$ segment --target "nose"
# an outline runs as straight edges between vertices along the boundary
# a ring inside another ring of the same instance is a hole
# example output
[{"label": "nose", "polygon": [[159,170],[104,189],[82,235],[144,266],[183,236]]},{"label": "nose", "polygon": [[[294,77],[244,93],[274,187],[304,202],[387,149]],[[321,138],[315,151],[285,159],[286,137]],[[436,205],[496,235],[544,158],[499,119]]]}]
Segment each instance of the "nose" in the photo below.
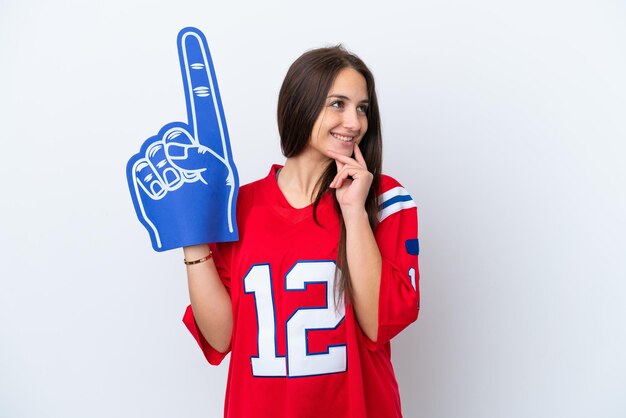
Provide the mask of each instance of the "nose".
[{"label": "nose", "polygon": [[346,109],[343,113],[343,124],[345,128],[351,130],[349,131],[358,132],[361,130],[362,124],[359,113],[356,108],[352,109]]}]

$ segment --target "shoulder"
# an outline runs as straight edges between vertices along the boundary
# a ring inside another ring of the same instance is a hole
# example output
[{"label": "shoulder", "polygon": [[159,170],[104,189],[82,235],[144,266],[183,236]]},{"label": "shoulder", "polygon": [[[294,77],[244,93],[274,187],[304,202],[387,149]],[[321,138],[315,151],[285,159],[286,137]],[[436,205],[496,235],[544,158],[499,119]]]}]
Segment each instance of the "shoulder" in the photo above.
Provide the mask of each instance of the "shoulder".
[{"label": "shoulder", "polygon": [[381,194],[387,191],[396,187],[403,187],[398,180],[397,180],[391,176],[382,173],[381,177],[381,181],[380,185],[379,194]]},{"label": "shoulder", "polygon": [[239,195],[241,196],[245,196],[249,194],[253,194],[259,190],[262,190],[267,180],[266,178],[264,178],[248,183],[240,187],[239,191]]},{"label": "shoulder", "polygon": [[252,182],[246,184],[240,187],[240,191],[242,191],[245,193],[249,193],[269,186],[273,180],[275,181],[277,171],[282,167],[275,164],[270,167],[269,173],[264,177]]},{"label": "shoulder", "polygon": [[267,176],[239,187],[237,198],[237,203],[238,209],[258,205],[269,202],[275,201],[277,188],[276,183],[276,176],[277,170],[282,167],[279,165],[272,165]]},{"label": "shoulder", "polygon": [[411,209],[416,208],[416,204],[411,196],[404,186],[393,177],[383,174],[381,176],[381,180],[378,197],[378,201],[379,211],[378,216],[379,222],[381,222],[391,215],[407,209]]},{"label": "shoulder", "polygon": [[407,200],[410,199],[410,194],[401,183],[394,178],[388,175],[382,174],[381,176],[381,180],[378,194],[379,198],[379,205],[386,201],[390,198],[398,196],[408,196]]}]

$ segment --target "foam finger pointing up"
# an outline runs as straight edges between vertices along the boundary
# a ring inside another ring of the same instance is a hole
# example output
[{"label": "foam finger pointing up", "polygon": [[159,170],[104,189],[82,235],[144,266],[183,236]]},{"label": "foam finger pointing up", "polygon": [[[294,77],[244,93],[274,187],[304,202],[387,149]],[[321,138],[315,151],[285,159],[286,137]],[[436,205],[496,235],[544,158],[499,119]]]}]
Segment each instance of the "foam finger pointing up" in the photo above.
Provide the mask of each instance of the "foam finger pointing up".
[{"label": "foam finger pointing up", "polygon": [[208,147],[221,156],[225,156],[224,131],[220,115],[221,109],[220,99],[209,50],[204,37],[200,31],[194,28],[186,28],[179,33],[179,54],[186,98],[189,124],[197,143]]}]

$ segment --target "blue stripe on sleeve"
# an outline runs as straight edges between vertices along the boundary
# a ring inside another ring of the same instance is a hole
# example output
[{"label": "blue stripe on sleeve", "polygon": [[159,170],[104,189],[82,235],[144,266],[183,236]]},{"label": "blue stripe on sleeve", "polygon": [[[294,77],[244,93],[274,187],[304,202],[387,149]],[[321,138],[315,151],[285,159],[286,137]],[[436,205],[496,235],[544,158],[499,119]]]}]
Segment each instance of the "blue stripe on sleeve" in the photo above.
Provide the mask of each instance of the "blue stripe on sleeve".
[{"label": "blue stripe on sleeve", "polygon": [[391,198],[385,201],[380,205],[379,206],[379,210],[381,210],[395,203],[405,201],[411,201],[412,199],[410,195],[399,195]]}]

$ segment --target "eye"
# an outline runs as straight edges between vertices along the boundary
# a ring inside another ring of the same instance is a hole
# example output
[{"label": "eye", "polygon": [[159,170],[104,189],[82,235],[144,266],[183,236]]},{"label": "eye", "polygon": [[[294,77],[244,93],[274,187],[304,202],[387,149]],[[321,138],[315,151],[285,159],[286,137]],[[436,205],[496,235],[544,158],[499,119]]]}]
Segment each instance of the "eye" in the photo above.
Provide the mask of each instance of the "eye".
[{"label": "eye", "polygon": [[357,111],[361,113],[367,113],[368,107],[368,105],[366,104],[362,104],[358,106],[357,107]]},{"label": "eye", "polygon": [[342,109],[344,106],[344,101],[342,100],[335,100],[330,103],[330,107],[333,107],[338,109]]}]

